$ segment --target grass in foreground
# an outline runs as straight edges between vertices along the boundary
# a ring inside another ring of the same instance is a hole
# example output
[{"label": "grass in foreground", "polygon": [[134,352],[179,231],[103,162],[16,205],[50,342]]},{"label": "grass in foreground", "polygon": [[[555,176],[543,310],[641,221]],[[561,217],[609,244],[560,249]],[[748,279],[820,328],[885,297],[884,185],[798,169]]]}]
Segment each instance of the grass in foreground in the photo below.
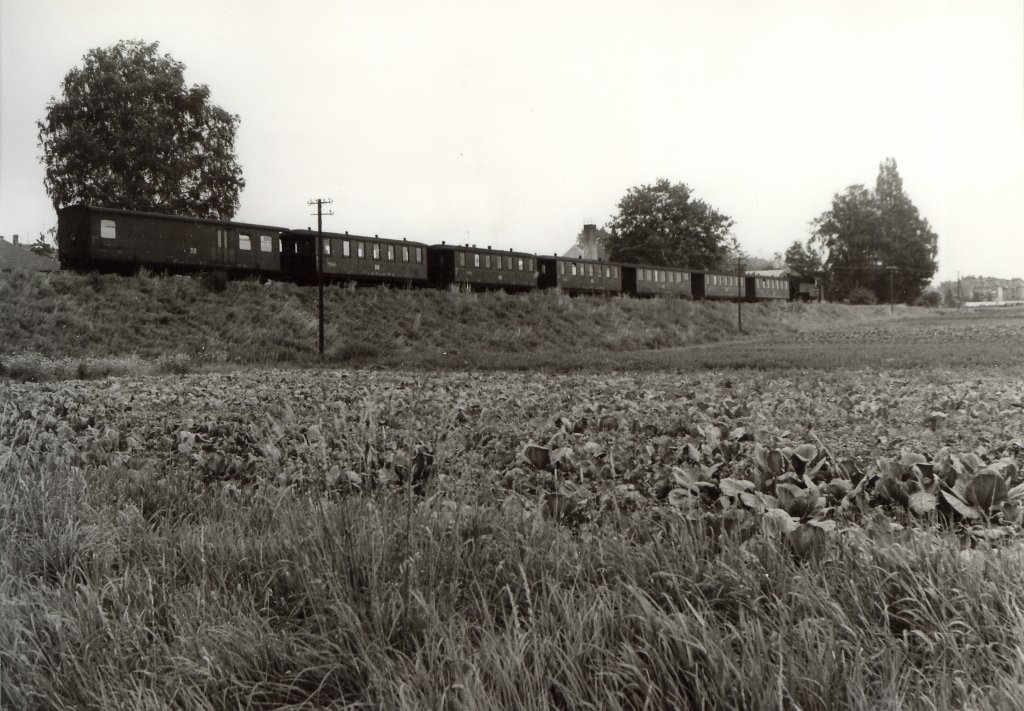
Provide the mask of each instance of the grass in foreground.
[{"label": "grass in foreground", "polygon": [[1024,570],[1020,556],[961,550],[956,538],[924,534],[897,536],[867,527],[861,533],[830,537],[824,560],[801,562],[782,544],[763,534],[742,542],[716,536],[676,518],[607,514],[598,526],[576,532],[544,518],[532,504],[491,490],[486,482],[454,480],[423,501],[397,490],[340,500],[309,498],[269,487],[257,492],[205,491],[181,470],[147,480],[130,472],[63,466],[26,458],[15,470],[0,467],[0,653],[3,708],[422,708],[1012,709],[1024,694],[1024,665],[1018,645],[1024,630]]}]

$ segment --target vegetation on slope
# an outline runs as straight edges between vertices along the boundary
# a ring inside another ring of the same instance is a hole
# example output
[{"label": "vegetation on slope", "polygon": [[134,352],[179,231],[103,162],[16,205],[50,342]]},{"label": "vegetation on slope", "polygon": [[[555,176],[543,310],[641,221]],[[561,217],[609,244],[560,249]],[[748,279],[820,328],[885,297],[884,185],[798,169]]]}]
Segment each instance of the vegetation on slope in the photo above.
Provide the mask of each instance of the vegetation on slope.
[{"label": "vegetation on slope", "polygon": [[[786,336],[827,324],[855,324],[889,319],[887,307],[851,307],[827,304],[743,304],[743,335],[737,329],[735,304],[662,299],[572,298],[549,291],[519,295],[333,286],[325,290],[327,361],[442,366],[520,366],[528,361],[553,366],[599,364],[606,355],[670,349],[739,338],[744,335]],[[6,315],[0,322],[0,355],[11,369],[14,355],[32,353],[47,359],[70,359],[53,368],[74,375],[135,372],[154,362],[158,370],[170,371],[228,364],[308,364],[317,362],[317,290],[284,283],[228,282],[220,292],[210,280],[142,275],[132,278],[96,275],[11,273],[0,276],[0,296]],[[902,308],[900,316],[920,310]]]}]

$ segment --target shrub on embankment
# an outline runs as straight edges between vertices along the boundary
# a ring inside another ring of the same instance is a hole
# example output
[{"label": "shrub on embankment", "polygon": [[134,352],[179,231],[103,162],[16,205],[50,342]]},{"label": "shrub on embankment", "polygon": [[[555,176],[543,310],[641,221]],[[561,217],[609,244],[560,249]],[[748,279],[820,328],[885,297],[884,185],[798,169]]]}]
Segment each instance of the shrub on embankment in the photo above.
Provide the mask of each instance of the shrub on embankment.
[{"label": "shrub on embankment", "polygon": [[[285,283],[229,282],[223,291],[212,290],[202,278],[156,277],[143,273],[135,277],[71,273],[37,274],[13,272],[0,275],[0,300],[5,314],[0,321],[0,357],[9,374],[26,358],[65,362],[54,375],[72,370],[71,378],[136,370],[139,362],[164,372],[220,364],[301,364],[317,362],[317,289]],[[431,363],[455,354],[485,365],[487,354],[645,351],[739,338],[736,304],[678,300],[567,296],[553,292],[468,294],[448,291],[330,286],[325,289],[326,353],[331,362]],[[829,304],[761,304],[743,304],[744,335],[786,335],[819,325],[889,318],[888,307],[853,307]]]}]

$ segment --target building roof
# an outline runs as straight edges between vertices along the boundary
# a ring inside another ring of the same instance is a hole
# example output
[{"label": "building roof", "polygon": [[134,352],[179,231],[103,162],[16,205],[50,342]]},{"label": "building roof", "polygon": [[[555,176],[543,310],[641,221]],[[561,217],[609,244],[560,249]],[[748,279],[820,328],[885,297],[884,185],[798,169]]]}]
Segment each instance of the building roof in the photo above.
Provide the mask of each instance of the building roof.
[{"label": "building roof", "polygon": [[0,240],[0,271],[22,270],[33,271],[56,271],[60,269],[60,265],[56,260],[38,255],[31,251],[27,246],[15,245],[5,240]]},{"label": "building roof", "polygon": [[746,275],[753,276],[757,276],[771,278],[784,278],[793,273],[788,267],[783,269],[759,270],[749,270],[745,272]]}]

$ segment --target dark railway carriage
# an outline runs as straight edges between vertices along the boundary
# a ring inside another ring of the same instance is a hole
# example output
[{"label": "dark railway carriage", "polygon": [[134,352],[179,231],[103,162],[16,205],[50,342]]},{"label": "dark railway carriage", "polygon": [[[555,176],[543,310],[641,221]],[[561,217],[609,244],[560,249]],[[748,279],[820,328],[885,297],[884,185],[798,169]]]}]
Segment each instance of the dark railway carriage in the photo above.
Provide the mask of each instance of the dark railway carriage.
[{"label": "dark railway carriage", "polygon": [[[323,247],[323,270],[325,281],[336,282],[385,283],[415,286],[426,285],[428,279],[427,246],[421,243],[325,232],[321,236]],[[281,270],[298,283],[317,283],[317,232],[309,230],[289,230],[282,234]]]},{"label": "dark railway carriage", "polygon": [[789,296],[791,300],[808,302],[820,300],[820,288],[816,279],[812,281],[807,281],[794,276],[789,278]]},{"label": "dark railway carriage", "polygon": [[742,300],[746,298],[746,285],[742,276],[736,274],[716,273],[707,272],[702,274],[693,274],[700,277],[694,289],[694,298],[703,299],[732,300]]},{"label": "dark railway carriage", "polygon": [[623,281],[622,266],[599,260],[576,259],[561,257],[538,257],[538,288],[559,288],[569,294],[620,294],[623,290]]},{"label": "dark railway carriage", "polygon": [[522,291],[538,288],[538,259],[534,255],[509,251],[505,252],[488,248],[453,246],[442,243],[428,248],[428,267],[430,284],[438,288],[448,288],[454,284],[476,290],[501,289],[508,291]]},{"label": "dark railway carriage", "polygon": [[280,276],[280,235],[284,230],[278,227],[125,210],[84,205],[64,207],[58,211],[57,239],[61,264],[64,269],[91,270],[131,273],[142,267],[176,273],[221,270],[240,275],[249,274],[272,277]]},{"label": "dark railway carriage", "polygon": [[790,287],[788,279],[775,277],[753,275],[745,277],[747,300],[752,301],[767,301],[788,300],[790,296]]},{"label": "dark railway carriage", "polygon": [[664,267],[646,267],[636,266],[636,289],[634,293],[639,296],[674,296],[686,298],[694,298],[691,272],[687,270]]}]

